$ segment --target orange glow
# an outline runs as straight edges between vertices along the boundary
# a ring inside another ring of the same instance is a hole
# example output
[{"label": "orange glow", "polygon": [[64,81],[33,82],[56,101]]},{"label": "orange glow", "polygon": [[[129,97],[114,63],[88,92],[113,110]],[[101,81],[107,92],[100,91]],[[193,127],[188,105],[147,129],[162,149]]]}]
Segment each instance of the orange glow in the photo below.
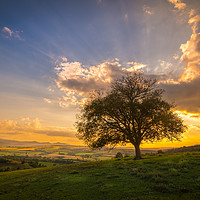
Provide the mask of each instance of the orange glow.
[{"label": "orange glow", "polygon": [[[71,145],[84,145],[83,142],[78,139],[75,135],[75,130],[58,127],[43,127],[40,122],[41,121],[37,118],[33,120],[29,118],[22,118],[19,120],[6,120],[0,121],[1,126],[0,129],[1,139],[13,140],[22,141],[31,141],[44,142],[57,143],[57,142],[70,144]],[[172,143],[165,141],[153,143],[142,143],[141,148],[155,148],[174,147],[189,146],[197,144],[200,139],[200,113],[192,113],[185,110],[176,110],[175,112],[184,120],[184,124],[188,126],[188,130],[183,134],[182,142],[176,141]],[[132,147],[132,144],[127,144],[126,147]]]}]

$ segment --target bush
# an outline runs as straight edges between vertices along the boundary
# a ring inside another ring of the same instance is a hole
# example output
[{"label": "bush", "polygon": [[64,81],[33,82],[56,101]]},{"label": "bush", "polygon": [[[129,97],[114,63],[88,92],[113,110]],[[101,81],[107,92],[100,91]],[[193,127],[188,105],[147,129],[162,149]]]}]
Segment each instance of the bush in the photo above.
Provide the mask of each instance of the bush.
[{"label": "bush", "polygon": [[0,163],[10,163],[9,160],[2,158],[0,158]]},{"label": "bush", "polygon": [[158,154],[162,154],[165,153],[161,150],[158,150],[157,153]]},{"label": "bush", "polygon": [[121,152],[118,152],[115,157],[116,158],[123,158],[123,156]]},{"label": "bush", "polygon": [[125,157],[123,158],[130,157],[130,155],[126,153],[124,156]]}]

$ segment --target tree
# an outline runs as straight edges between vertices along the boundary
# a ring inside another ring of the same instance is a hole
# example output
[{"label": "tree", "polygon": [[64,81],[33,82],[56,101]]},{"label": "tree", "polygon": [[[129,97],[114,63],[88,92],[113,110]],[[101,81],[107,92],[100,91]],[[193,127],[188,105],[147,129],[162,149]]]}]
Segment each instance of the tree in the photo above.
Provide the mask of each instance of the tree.
[{"label": "tree", "polygon": [[135,147],[136,159],[141,159],[140,145],[142,141],[151,142],[159,141],[165,138],[171,141],[180,140],[182,134],[185,130],[182,119],[173,111],[174,105],[163,99],[163,94],[164,90],[158,88],[155,80],[145,78],[143,74],[139,73],[133,73],[116,80],[112,83],[107,91],[96,92],[91,99],[87,101],[83,107],[76,123],[77,132],[77,136],[82,140],[90,147],[94,149],[103,147],[107,145],[114,146],[118,144],[123,145],[130,142]]}]

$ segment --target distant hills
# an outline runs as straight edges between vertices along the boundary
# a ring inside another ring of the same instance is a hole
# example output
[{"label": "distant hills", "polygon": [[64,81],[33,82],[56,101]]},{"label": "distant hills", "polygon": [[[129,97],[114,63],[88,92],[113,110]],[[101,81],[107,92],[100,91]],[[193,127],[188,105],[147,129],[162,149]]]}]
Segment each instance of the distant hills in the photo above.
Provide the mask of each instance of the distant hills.
[{"label": "distant hills", "polygon": [[70,145],[66,143],[50,143],[48,142],[42,143],[35,141],[18,141],[12,140],[0,139],[0,147],[16,146],[39,146],[43,145],[41,146],[46,145]]},{"label": "distant hills", "polygon": [[200,151],[200,145],[195,145],[193,146],[186,146],[188,147],[185,146],[178,148],[169,149],[164,152],[166,153],[172,153],[187,152],[195,152]]},{"label": "distant hills", "polygon": [[[69,146],[77,146],[75,145],[70,145],[66,143],[62,143],[58,142],[56,143],[44,142],[45,143],[34,141],[20,141],[12,140],[0,139],[0,147],[6,147],[10,146],[14,147],[14,146],[18,147],[23,146],[37,146],[52,145],[56,145],[60,146],[64,145]],[[200,145],[195,145],[193,146],[185,146],[178,148],[163,148],[161,149],[166,153],[172,153],[185,152],[189,152],[200,151]],[[143,153],[154,152],[162,148],[143,148],[142,149]],[[120,152],[120,149],[124,149],[124,147],[119,147],[117,148]],[[132,149],[131,147],[130,149]],[[126,147],[125,148],[126,150]]]},{"label": "distant hills", "polygon": [[[0,139],[0,147],[9,147],[32,146],[43,146],[48,145],[67,146],[76,147],[78,146],[76,145],[70,145],[66,143],[62,143],[58,142],[56,143],[44,142],[30,141],[20,141],[12,140]],[[142,148],[142,153],[154,153],[161,148]],[[124,149],[129,149],[133,150],[135,148],[133,147],[117,147],[115,148],[119,150],[117,151],[120,151]],[[88,148],[87,146],[79,146],[78,144],[79,147]],[[103,148],[104,150],[106,149],[108,150],[110,148],[105,147]],[[161,149],[165,150],[168,148],[163,148]]]}]

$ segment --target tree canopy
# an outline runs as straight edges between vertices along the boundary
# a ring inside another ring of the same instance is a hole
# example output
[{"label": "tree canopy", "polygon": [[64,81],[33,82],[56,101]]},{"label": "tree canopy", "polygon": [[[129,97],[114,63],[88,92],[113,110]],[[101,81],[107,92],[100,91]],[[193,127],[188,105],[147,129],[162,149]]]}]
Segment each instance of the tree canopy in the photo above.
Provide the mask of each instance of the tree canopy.
[{"label": "tree canopy", "polygon": [[118,144],[123,144],[130,143],[135,146],[136,159],[141,159],[140,145],[142,141],[151,142],[159,141],[165,138],[166,139],[171,141],[180,140],[182,133],[186,130],[182,120],[174,111],[174,105],[163,99],[163,94],[164,90],[158,88],[156,80],[145,78],[143,74],[139,73],[133,73],[116,80],[112,82],[109,88],[105,91],[96,92],[91,99],[87,101],[83,107],[76,123],[77,132],[77,136],[87,144],[90,148],[100,148],[107,145],[114,146]]}]

